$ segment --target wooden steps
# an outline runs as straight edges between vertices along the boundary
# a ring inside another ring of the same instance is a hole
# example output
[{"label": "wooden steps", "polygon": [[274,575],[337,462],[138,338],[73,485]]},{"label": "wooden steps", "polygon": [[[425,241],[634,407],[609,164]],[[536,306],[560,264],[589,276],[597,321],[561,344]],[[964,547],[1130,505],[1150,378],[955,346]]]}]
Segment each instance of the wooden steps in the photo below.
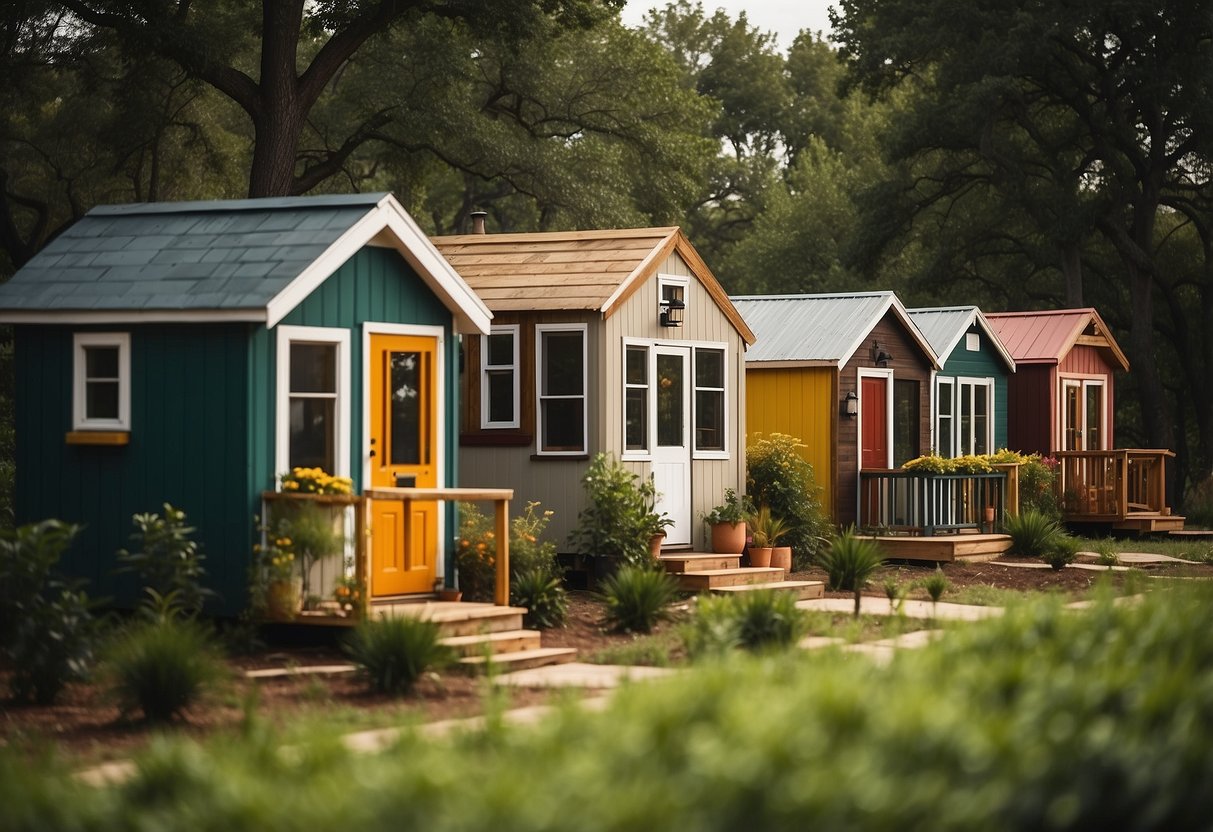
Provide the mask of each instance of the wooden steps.
[{"label": "wooden steps", "polygon": [[1164,533],[1183,530],[1185,517],[1180,515],[1153,513],[1146,514],[1132,514],[1112,524],[1112,528],[1119,531],[1129,531],[1141,534]]},{"label": "wooden steps", "polygon": [[917,560],[939,562],[950,562],[958,560],[989,560],[1005,553],[1011,546],[1011,537],[1001,534],[958,533],[928,536],[890,535],[867,537],[879,545],[888,559]]},{"label": "wooden steps", "polygon": [[494,669],[506,672],[574,661],[577,651],[570,648],[543,648],[541,632],[522,628],[527,609],[517,607],[500,607],[490,604],[478,603],[422,601],[416,602],[374,603],[371,608],[371,617],[411,616],[433,621],[438,624],[442,643],[454,650],[461,665],[482,671],[491,662]]},{"label": "wooden steps", "polygon": [[677,578],[681,589],[690,592],[734,593],[766,589],[794,594],[798,600],[822,597],[825,589],[820,581],[789,581],[784,569],[777,567],[740,567],[740,554],[717,554],[690,552],[662,553],[660,559],[667,572]]}]

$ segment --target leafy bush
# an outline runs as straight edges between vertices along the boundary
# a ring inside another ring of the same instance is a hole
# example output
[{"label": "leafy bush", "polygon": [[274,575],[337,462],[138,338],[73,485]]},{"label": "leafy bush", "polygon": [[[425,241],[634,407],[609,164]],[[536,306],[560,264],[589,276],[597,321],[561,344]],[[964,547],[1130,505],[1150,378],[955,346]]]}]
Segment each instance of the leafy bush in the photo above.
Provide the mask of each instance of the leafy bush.
[{"label": "leafy bush", "polygon": [[1063,532],[1054,538],[1041,558],[1055,570],[1060,570],[1075,560],[1081,544],[1079,540]]},{"label": "leafy bush", "polygon": [[818,555],[820,564],[827,572],[829,589],[833,591],[842,590],[852,590],[854,594],[854,613],[859,616],[862,590],[867,584],[871,576],[883,563],[883,553],[875,541],[858,537],[853,528],[848,528],[833,540],[828,548]]},{"label": "leafy bush", "polygon": [[139,622],[118,634],[105,653],[103,672],[124,713],[140,711],[149,722],[168,722],[195,703],[223,677],[223,667],[219,651],[208,630],[196,621],[168,616],[154,621]]},{"label": "leafy bush", "polygon": [[1058,462],[1053,456],[1043,458],[1038,455],[1032,455],[1024,458],[1019,467],[1019,504],[1020,512],[1034,511],[1049,518],[1061,520],[1061,509],[1056,496],[1056,485]]},{"label": "leafy bush", "polygon": [[1008,516],[1004,522],[1004,531],[1011,539],[1011,553],[1029,557],[1042,557],[1048,552],[1058,537],[1065,534],[1058,521],[1049,516],[1035,510],[1022,511],[1018,516]]},{"label": "leafy bush", "polygon": [[353,662],[359,666],[375,691],[396,696],[406,694],[427,669],[443,667],[452,660],[451,650],[442,644],[438,625],[434,622],[411,617],[396,617],[367,621],[359,625],[345,647]]},{"label": "leafy bush", "polygon": [[577,524],[569,538],[576,551],[584,555],[618,557],[628,566],[651,566],[652,558],[648,542],[661,522],[661,516],[655,512],[657,494],[651,478],[645,480],[629,470],[611,456],[601,452],[595,455],[582,482],[586,498],[586,505],[579,514]]},{"label": "leafy bush", "polygon": [[796,598],[792,594],[768,590],[756,590],[727,596],[700,596],[693,619],[683,629],[683,640],[689,654],[694,657],[719,654],[735,646],[754,652],[775,649],[784,649],[796,643],[808,625],[803,612],[796,607]]},{"label": "leafy bush", "polygon": [[773,433],[764,437],[752,438],[747,448],[747,494],[757,505],[767,505],[773,514],[783,520],[788,529],[783,542],[792,547],[797,566],[802,567],[813,561],[829,533],[829,522],[823,510],[819,489],[815,482],[813,467],[797,451],[799,440],[786,434]]},{"label": "leafy bush", "polygon": [[208,598],[216,594],[202,584],[206,573],[202,565],[206,557],[200,553],[198,544],[190,538],[196,529],[186,524],[186,513],[165,502],[162,516],[155,513],[135,514],[132,520],[138,531],[131,535],[131,540],[139,545],[139,549],[133,552],[123,549],[118,552],[119,571],[136,573],[154,597],[174,599],[181,611],[188,615],[197,615]]},{"label": "leafy bush", "polygon": [[602,582],[600,593],[606,604],[606,623],[614,630],[645,633],[650,632],[656,623],[667,618],[669,614],[668,606],[678,597],[677,582],[665,572],[636,566],[625,566]]},{"label": "leafy bush", "polygon": [[542,568],[537,568],[520,574],[511,581],[511,604],[526,608],[528,612],[524,618],[525,625],[530,628],[545,629],[562,626],[567,615],[568,607],[567,596],[560,577],[553,572]]},{"label": "leafy bush", "polygon": [[[492,600],[495,586],[495,568],[497,545],[492,522],[474,503],[459,503],[460,524],[455,557],[460,589],[468,601],[488,602]],[[559,576],[555,544],[544,538],[554,512],[548,510],[540,511],[541,502],[532,501],[527,503],[522,513],[510,521],[510,575],[511,587],[524,573],[540,571]]]},{"label": "leafy bush", "polygon": [[79,533],[80,527],[55,520],[47,520],[0,533],[0,650],[13,668],[9,690],[16,699],[46,704],[54,701],[68,683],[85,678],[92,663],[99,629],[86,593],[80,589],[82,581],[68,581],[56,572],[56,567],[63,552]]},{"label": "leafy bush", "polygon": [[[519,732],[492,727],[464,742],[427,742],[405,736],[395,750],[374,756],[351,753],[326,739],[283,755],[278,739],[257,734],[202,746],[190,740],[158,743],[140,759],[131,783],[99,790],[73,781],[68,763],[0,747],[0,827],[7,830],[80,829],[492,829],[496,832],[577,829],[587,832],[640,828],[700,830],[827,828],[884,830],[1203,829],[1213,815],[1213,696],[1213,633],[1207,625],[1213,587],[1191,586],[1148,594],[1136,605],[1101,604],[1080,613],[1046,602],[1009,609],[1006,615],[966,627],[921,650],[904,651],[886,667],[828,652],[767,659],[742,655],[688,671],[660,684],[630,685],[610,698],[601,714],[573,706],[555,711],[542,724]],[[537,795],[534,782],[560,782]]]}]

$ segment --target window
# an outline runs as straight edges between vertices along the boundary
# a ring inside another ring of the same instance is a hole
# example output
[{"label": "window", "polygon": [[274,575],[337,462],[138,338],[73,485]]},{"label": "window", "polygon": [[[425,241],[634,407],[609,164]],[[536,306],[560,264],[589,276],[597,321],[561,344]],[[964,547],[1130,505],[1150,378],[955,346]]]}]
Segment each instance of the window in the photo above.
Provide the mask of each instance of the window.
[{"label": "window", "polygon": [[518,428],[520,424],[519,409],[519,325],[493,326],[489,335],[481,336],[481,428]]},{"label": "window", "polygon": [[537,349],[538,407],[538,453],[556,455],[586,454],[586,326],[582,324],[558,324],[536,326]]},{"label": "window", "polygon": [[954,382],[952,378],[945,379],[939,378],[937,384],[936,451],[939,456],[949,458],[955,456],[955,401]]},{"label": "window", "polygon": [[278,414],[276,466],[279,474],[296,467],[318,467],[331,474],[349,476],[349,332],[343,329],[312,327],[279,326],[278,332]]},{"label": "window", "polygon": [[893,438],[894,454],[893,465],[897,467],[920,455],[919,385],[919,381],[895,379],[893,385],[893,403],[894,411]]},{"label": "window", "polygon": [[630,346],[625,346],[624,386],[624,452],[646,453],[649,447],[649,348],[642,346]]},{"label": "window", "polygon": [[75,430],[97,430],[130,431],[130,333],[77,333],[74,337],[74,371],[73,424]]},{"label": "window", "polygon": [[725,439],[725,351],[721,349],[695,348],[694,353],[694,432],[696,452],[726,452]]},{"label": "window", "polygon": [[687,302],[687,289],[690,279],[686,277],[667,275],[658,275],[658,313],[662,311],[664,303],[673,300],[681,301],[685,306]]},{"label": "window", "polygon": [[966,350],[974,352],[980,351],[981,345],[980,337],[979,333],[974,332],[966,333]]},{"label": "window", "polygon": [[958,379],[958,407],[959,415],[957,450],[958,455],[979,454],[989,453],[992,444],[991,431],[991,417],[993,390],[992,381],[987,379]]}]

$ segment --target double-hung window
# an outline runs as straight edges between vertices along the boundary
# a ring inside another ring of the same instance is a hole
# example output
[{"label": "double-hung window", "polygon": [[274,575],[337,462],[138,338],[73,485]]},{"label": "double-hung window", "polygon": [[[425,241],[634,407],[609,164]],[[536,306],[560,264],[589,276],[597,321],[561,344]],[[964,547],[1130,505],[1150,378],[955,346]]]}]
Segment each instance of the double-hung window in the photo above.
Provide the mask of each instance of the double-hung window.
[{"label": "double-hung window", "polygon": [[536,326],[537,363],[537,453],[543,455],[578,455],[586,453],[587,415],[586,399],[587,375],[586,343],[587,331],[586,324],[548,324]]},{"label": "double-hung window", "polygon": [[349,331],[337,328],[280,326],[278,330],[278,398],[277,467],[280,473],[296,467],[319,468],[334,475],[349,476],[349,437],[348,410],[350,397],[349,360]]},{"label": "double-hung window", "polygon": [[936,421],[936,451],[939,456],[949,458],[955,456],[955,384],[953,378],[939,378],[937,382]]},{"label": "double-hung window", "polygon": [[957,450],[959,455],[977,454],[977,455],[990,453],[992,442],[991,431],[992,421],[991,417],[993,392],[992,381],[987,379],[958,379],[958,445]]},{"label": "double-hung window", "polygon": [[694,449],[696,454],[709,455],[723,454],[727,450],[725,442],[725,349],[696,348],[694,352]]},{"label": "double-hung window", "polygon": [[73,428],[79,431],[130,431],[130,333],[98,332],[74,334],[73,364],[74,374],[73,409]]},{"label": "double-hung window", "polygon": [[647,454],[649,450],[649,403],[650,399],[649,376],[649,350],[647,346],[627,345],[625,349],[624,374],[624,453]]},{"label": "double-hung window", "polygon": [[520,424],[519,405],[519,325],[514,325],[492,326],[490,334],[481,336],[481,427],[485,429],[518,428]]}]

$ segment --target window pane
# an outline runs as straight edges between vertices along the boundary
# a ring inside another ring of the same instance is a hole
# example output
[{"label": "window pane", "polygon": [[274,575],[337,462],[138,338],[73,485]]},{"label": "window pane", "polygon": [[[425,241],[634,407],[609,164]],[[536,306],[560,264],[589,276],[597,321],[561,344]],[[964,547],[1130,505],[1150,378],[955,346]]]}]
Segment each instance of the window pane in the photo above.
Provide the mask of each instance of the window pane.
[{"label": "window pane", "polygon": [[487,365],[502,366],[512,366],[514,357],[513,346],[514,337],[512,333],[496,333],[488,336]]},{"label": "window pane", "polygon": [[541,395],[582,395],[584,391],[582,375],[583,367],[583,333],[579,332],[543,332],[543,362],[544,362]]},{"label": "window pane", "polygon": [[646,384],[647,378],[648,350],[643,347],[627,347],[626,352],[625,383],[630,384]]},{"label": "window pane", "polygon": [[630,450],[647,450],[648,428],[647,424],[648,406],[647,402],[648,396],[647,388],[631,388],[626,390],[625,397],[625,449]]},{"label": "window pane", "polygon": [[1085,448],[1089,450],[1102,450],[1102,438],[1100,429],[1102,417],[1102,385],[1086,385],[1085,410],[1085,437],[1086,441]]},{"label": "window pane", "polygon": [[290,434],[289,467],[318,467],[330,473],[335,470],[334,428],[335,400],[325,398],[291,399],[290,406]]},{"label": "window pane", "polygon": [[989,453],[988,441],[989,411],[989,388],[983,385],[973,387],[974,405],[973,427],[974,435],[973,451],[976,455]]},{"label": "window pane", "polygon": [[960,389],[959,451],[962,456],[972,453],[972,439],[973,407],[972,400],[974,389],[971,385],[961,384]]},{"label": "window pane", "polygon": [[940,418],[938,424],[938,433],[937,442],[939,455],[943,457],[951,457],[954,455],[953,440],[953,419],[949,416],[945,418]]},{"label": "window pane", "polygon": [[91,420],[119,420],[119,383],[115,381],[88,381],[86,385],[86,407],[85,418]]},{"label": "window pane", "polygon": [[584,446],[583,417],[583,399],[551,399],[542,401],[543,450],[582,450]]},{"label": "window pane", "polygon": [[[389,446],[389,463],[393,465],[428,464],[428,443],[423,436],[423,432],[428,436],[428,427],[422,391],[426,382],[425,356],[417,352],[391,352],[390,357],[391,391],[389,410],[390,433]],[[426,458],[421,459],[424,451]]]},{"label": "window pane", "polygon": [[684,375],[684,362],[682,356],[658,354],[657,359],[657,444],[661,446],[675,447],[684,445],[683,431],[684,419],[683,409],[685,380]]},{"label": "window pane", "polygon": [[119,348],[115,346],[92,346],[84,348],[86,361],[86,379],[117,379],[119,375]]},{"label": "window pane", "polygon": [[707,391],[701,390],[696,392],[695,414],[696,446],[698,450],[724,450],[724,395],[722,391]]},{"label": "window pane", "polygon": [[695,371],[696,377],[695,382],[697,387],[707,387],[724,388],[724,364],[723,351],[717,350],[702,350],[695,351]]},{"label": "window pane", "polygon": [[496,423],[501,422],[513,422],[515,418],[514,413],[514,370],[492,370],[487,372],[488,388],[488,421]]},{"label": "window pane", "polygon": [[318,344],[292,343],[290,349],[290,393],[336,393],[336,344]]},{"label": "window pane", "polygon": [[905,462],[920,455],[919,444],[919,385],[917,381],[894,380],[894,423],[893,427],[894,447],[894,466],[900,466]]}]

